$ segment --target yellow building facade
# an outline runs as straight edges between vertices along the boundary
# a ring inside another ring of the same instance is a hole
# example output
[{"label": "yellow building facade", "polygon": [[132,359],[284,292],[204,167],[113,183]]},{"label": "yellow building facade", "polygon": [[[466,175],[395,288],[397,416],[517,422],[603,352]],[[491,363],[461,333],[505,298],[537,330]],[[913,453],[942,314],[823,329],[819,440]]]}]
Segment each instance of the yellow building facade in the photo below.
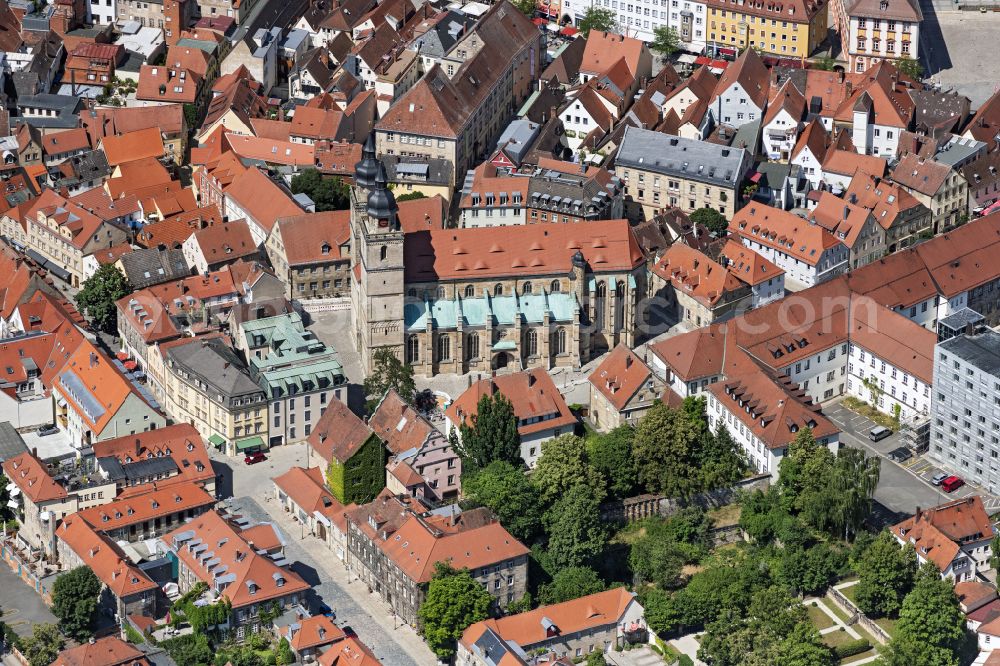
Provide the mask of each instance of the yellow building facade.
[{"label": "yellow building facade", "polygon": [[809,56],[826,37],[828,22],[826,3],[752,1],[709,0],[706,4],[708,30],[707,51],[709,55],[735,56],[744,48],[754,48],[763,53],[792,58],[804,58]]}]

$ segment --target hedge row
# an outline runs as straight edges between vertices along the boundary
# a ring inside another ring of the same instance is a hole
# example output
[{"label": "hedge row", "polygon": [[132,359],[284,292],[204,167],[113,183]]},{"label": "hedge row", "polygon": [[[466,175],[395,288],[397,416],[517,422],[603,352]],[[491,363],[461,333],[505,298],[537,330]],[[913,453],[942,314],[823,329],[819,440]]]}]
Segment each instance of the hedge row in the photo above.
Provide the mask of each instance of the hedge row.
[{"label": "hedge row", "polygon": [[867,651],[872,648],[871,644],[867,639],[861,638],[834,647],[833,651],[837,659],[841,660]]}]

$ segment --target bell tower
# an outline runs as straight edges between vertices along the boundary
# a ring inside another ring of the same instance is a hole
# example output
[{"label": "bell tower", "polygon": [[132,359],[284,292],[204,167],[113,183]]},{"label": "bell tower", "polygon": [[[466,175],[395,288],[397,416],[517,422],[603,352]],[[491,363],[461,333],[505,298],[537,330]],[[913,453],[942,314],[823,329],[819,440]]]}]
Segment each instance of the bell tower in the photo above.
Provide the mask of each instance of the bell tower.
[{"label": "bell tower", "polygon": [[351,191],[352,324],[355,332],[356,344],[366,375],[372,371],[374,353],[381,348],[388,348],[402,360],[404,348],[404,296],[403,233],[398,220],[398,206],[393,193],[389,190],[385,166],[375,157],[374,138],[371,134],[363,147],[362,160],[356,165],[355,184]]}]

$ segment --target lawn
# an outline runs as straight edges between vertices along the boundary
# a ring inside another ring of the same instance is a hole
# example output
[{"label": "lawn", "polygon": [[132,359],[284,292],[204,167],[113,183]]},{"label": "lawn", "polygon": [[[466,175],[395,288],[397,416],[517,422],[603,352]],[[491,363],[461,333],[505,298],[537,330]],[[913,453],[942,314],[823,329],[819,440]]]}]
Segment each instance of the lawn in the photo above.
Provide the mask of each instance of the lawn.
[{"label": "lawn", "polygon": [[711,519],[713,527],[724,527],[738,524],[742,507],[737,503],[732,503],[711,510],[707,512],[707,516]]},{"label": "lawn", "polygon": [[874,621],[887,633],[891,636],[891,637],[895,635],[895,630],[898,620],[894,620],[889,618],[881,618]]},{"label": "lawn", "polygon": [[851,601],[856,604],[856,596],[857,585],[853,585],[845,588],[840,588],[837,590]]},{"label": "lawn", "polygon": [[828,614],[818,607],[810,603],[811,604],[806,604],[807,614],[810,621],[819,632],[834,625],[834,621],[830,618]]},{"label": "lawn", "polygon": [[846,630],[842,629],[828,633],[822,636],[821,639],[824,644],[832,648],[849,643],[855,640],[850,635]]},{"label": "lawn", "polygon": [[843,659],[840,663],[842,666],[860,661],[860,660],[875,656],[878,654],[877,650],[873,648],[862,653]]},{"label": "lawn", "polygon": [[850,618],[848,614],[839,607],[838,605],[831,601],[826,604],[833,612],[842,622],[847,623]]}]

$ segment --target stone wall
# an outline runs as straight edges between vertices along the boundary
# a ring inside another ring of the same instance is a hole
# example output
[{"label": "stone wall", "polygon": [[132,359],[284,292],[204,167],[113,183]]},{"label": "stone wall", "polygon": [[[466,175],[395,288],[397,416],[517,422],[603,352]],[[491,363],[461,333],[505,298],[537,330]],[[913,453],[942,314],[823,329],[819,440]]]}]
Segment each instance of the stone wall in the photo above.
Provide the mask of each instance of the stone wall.
[{"label": "stone wall", "polygon": [[636,521],[655,516],[666,517],[672,515],[685,506],[698,506],[705,509],[711,509],[734,502],[738,491],[765,490],[769,485],[771,477],[767,474],[761,474],[739,481],[731,487],[711,491],[697,495],[687,502],[652,494],[645,494],[606,503],[601,507],[601,517],[604,521],[622,524]]}]

